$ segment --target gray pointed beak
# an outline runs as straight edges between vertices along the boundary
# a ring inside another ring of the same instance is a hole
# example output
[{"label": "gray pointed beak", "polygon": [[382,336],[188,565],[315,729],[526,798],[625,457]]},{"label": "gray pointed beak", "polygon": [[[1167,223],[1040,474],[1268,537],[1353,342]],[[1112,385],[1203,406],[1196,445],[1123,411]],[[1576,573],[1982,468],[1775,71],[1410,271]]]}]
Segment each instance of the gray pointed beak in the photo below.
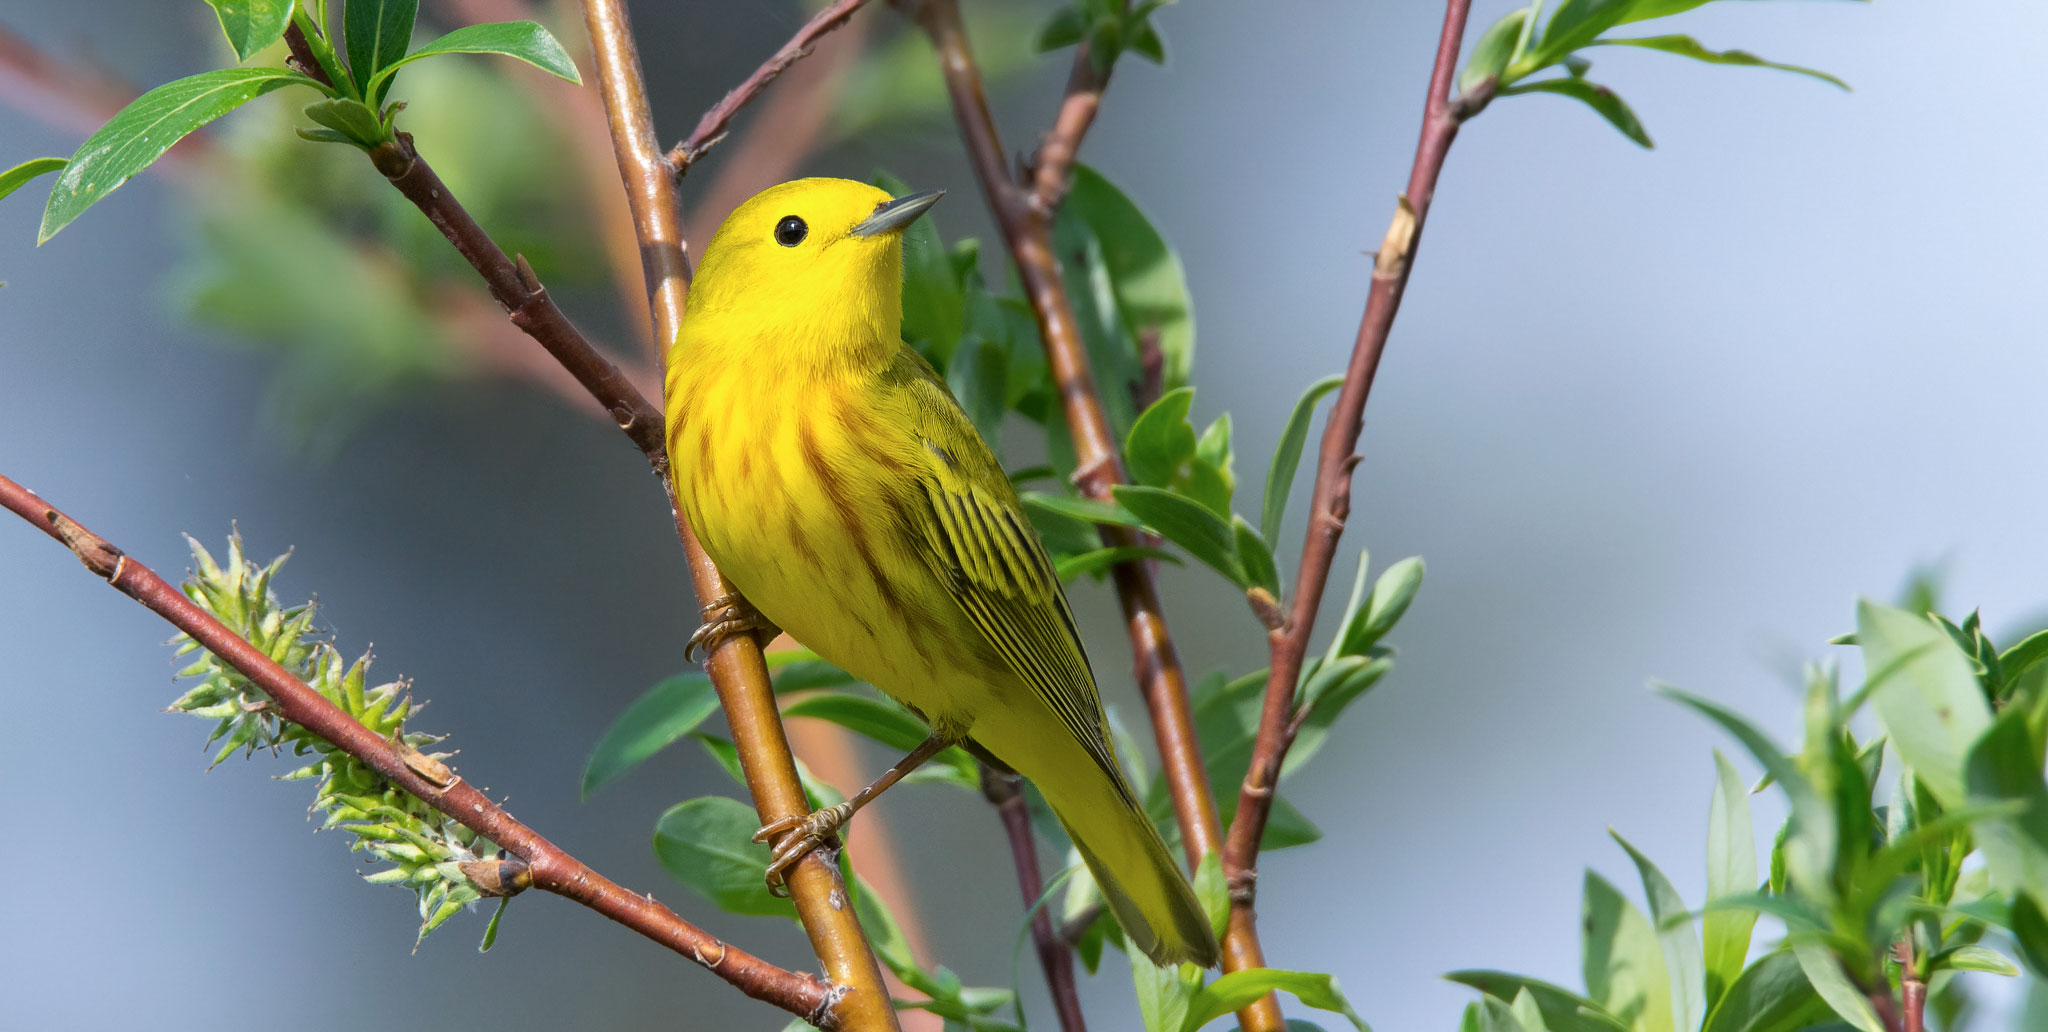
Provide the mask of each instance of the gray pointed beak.
[{"label": "gray pointed beak", "polygon": [[849,235],[859,237],[870,237],[901,230],[938,202],[945,194],[945,190],[933,190],[904,196],[885,203],[870,216],[849,230]]}]

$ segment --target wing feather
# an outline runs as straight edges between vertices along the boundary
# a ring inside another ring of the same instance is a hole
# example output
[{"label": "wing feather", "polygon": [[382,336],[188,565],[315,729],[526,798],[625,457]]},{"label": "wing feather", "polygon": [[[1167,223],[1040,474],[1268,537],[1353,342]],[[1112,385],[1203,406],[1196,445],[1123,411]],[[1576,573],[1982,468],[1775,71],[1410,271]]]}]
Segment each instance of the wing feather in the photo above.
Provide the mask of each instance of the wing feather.
[{"label": "wing feather", "polygon": [[918,475],[929,513],[922,523],[925,561],[990,645],[1112,777],[1122,795],[1131,798],[1110,743],[1097,688],[1080,642],[1077,626],[1054,569],[1002,471],[952,397],[934,376],[914,378],[927,426],[925,450],[931,458]]}]

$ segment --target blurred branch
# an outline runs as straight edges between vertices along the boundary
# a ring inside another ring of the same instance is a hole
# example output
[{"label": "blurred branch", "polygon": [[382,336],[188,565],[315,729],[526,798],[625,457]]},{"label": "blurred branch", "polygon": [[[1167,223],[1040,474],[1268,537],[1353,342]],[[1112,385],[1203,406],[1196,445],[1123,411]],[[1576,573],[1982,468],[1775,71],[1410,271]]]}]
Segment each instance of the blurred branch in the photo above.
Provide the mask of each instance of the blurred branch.
[{"label": "blurred branch", "polygon": [[814,1022],[827,1016],[833,989],[812,976],[783,969],[719,940],[648,897],[617,885],[527,827],[441,762],[366,728],[148,568],[10,479],[0,475],[0,504],[69,548],[90,571],[168,621],[260,687],[272,700],[280,717],[308,730],[377,771],[383,777],[519,859],[478,874],[496,877],[506,896],[532,886],[584,905],[695,962],[755,998]]},{"label": "blurred branch", "polygon": [[1053,924],[1049,910],[1041,904],[1045,889],[1028,808],[1021,787],[1020,775],[995,769],[985,762],[980,767],[983,794],[998,811],[1009,841],[1025,907],[1031,908],[1030,929],[1063,1032],[1085,1032],[1085,1022],[1078,997],[1072,951]]},{"label": "blurred branch", "polygon": [[794,37],[702,116],[691,134],[667,153],[666,160],[678,178],[686,174],[692,165],[726,136],[731,122],[737,113],[789,67],[810,53],[819,39],[844,24],[868,0],[833,0],[803,25]]},{"label": "blurred branch", "polygon": [[1483,108],[1492,95],[1493,80],[1484,80],[1469,95],[1453,98],[1450,89],[1471,0],[1449,0],[1429,85],[1422,128],[1406,192],[1398,198],[1395,213],[1375,262],[1367,303],[1344,381],[1322,439],[1311,512],[1290,610],[1285,620],[1268,634],[1271,662],[1260,726],[1223,858],[1232,889],[1231,934],[1254,926],[1253,894],[1258,850],[1274,797],[1279,771],[1300,726],[1294,711],[1294,695],[1321,600],[1350,507],[1351,482],[1365,406],[1382,353],[1410,273],[1414,252],[1447,152],[1462,122]]},{"label": "blurred branch", "polygon": [[[1119,444],[1102,407],[1052,242],[1052,216],[1078,148],[1098,106],[1104,78],[1076,68],[1060,120],[1042,148],[1037,172],[1029,179],[1012,178],[985,95],[983,82],[955,0],[898,0],[917,20],[935,47],[958,125],[975,172],[1016,265],[1036,319],[1079,462],[1073,481],[1083,495],[1102,501],[1113,501],[1112,486],[1125,482]],[[1116,563],[1112,570],[1133,648],[1137,676],[1147,703],[1190,867],[1223,848],[1220,822],[1196,736],[1186,678],[1168,631],[1152,572],[1143,560]],[[1223,965],[1229,972],[1264,965],[1255,931],[1248,922],[1225,938]],[[1269,995],[1240,1013],[1245,1028],[1271,1032],[1284,1026],[1277,1002]],[[1108,547],[1140,544],[1131,528],[1104,526],[1100,534]],[[1083,52],[1076,64],[1090,60]]]},{"label": "blurred branch", "polygon": [[[622,0],[584,0],[585,23],[595,57],[598,85],[608,114],[613,146],[641,244],[650,309],[657,340],[673,340],[684,316],[688,279],[675,170],[658,148],[639,57]],[[882,983],[879,964],[862,931],[833,858],[820,850],[809,852],[788,874],[788,884],[798,915],[827,974],[838,991],[829,1013],[836,1027],[861,1031],[898,1028],[893,1004]],[[724,708],[759,816],[764,823],[810,811],[782,725],[759,645],[751,636],[729,637],[710,655],[707,666]],[[686,551],[699,599],[709,600],[728,592],[723,579],[670,499],[677,530]],[[662,442],[642,446],[670,494],[674,491]]]}]

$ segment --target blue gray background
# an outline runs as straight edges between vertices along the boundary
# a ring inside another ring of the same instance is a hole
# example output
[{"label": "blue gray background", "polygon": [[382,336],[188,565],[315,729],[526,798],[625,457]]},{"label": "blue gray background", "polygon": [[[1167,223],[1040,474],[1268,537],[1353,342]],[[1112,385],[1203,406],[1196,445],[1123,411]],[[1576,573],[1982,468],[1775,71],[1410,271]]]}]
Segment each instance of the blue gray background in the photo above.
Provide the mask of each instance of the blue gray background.
[{"label": "blue gray background", "polygon": [[[1436,977],[1459,966],[1506,967],[1577,985],[1577,895],[1583,866],[1632,882],[1609,825],[1632,837],[1696,900],[1714,732],[1644,689],[1653,676],[1726,700],[1788,734],[1797,708],[1785,670],[1849,625],[1855,595],[1891,596],[1913,564],[1940,562],[1952,608],[1982,606],[1993,629],[2034,617],[2045,602],[2039,392],[2047,377],[2039,111],[2026,84],[2048,9],[2016,2],[1713,4],[1672,28],[1842,75],[1855,93],[1774,72],[1707,67],[1652,53],[1600,53],[1593,75],[1626,95],[1659,145],[1644,153],[1579,106],[1548,96],[1505,99],[1467,128],[1454,149],[1371,409],[1346,555],[1426,556],[1430,579],[1397,636],[1401,663],[1291,791],[1328,836],[1262,863],[1261,922],[1274,964],[1333,971],[1382,1032],[1450,1028],[1469,993]],[[165,301],[184,195],[146,175],[39,250],[31,196],[0,208],[0,467],[167,573],[185,567],[181,530],[216,542],[235,519],[260,555],[297,547],[282,590],[319,596],[345,647],[369,645],[433,703],[419,726],[455,732],[461,765],[559,843],[752,948],[801,964],[801,936],[772,920],[724,918],[665,879],[646,847],[651,820],[670,801],[728,787],[697,756],[669,753],[587,805],[574,797],[582,757],[614,713],[680,660],[693,603],[655,489],[613,431],[518,387],[464,388],[403,399],[318,462],[267,439],[258,412],[270,361],[181,320]],[[302,822],[303,789],[269,782],[267,760],[206,769],[197,722],[153,712],[173,695],[162,623],[98,585],[38,533],[0,532],[1,824],[14,872],[0,900],[0,1025],[92,1029],[425,1024],[776,1029],[778,1017],[629,934],[550,898],[518,900],[491,955],[473,951],[482,917],[460,919],[409,956],[414,918],[401,893],[361,884],[339,841]],[[1440,10],[1434,3],[1185,4],[1161,14],[1172,63],[1123,68],[1085,155],[1130,191],[1181,249],[1199,310],[1198,415],[1235,414],[1244,484],[1257,484],[1286,406],[1308,381],[1342,367],[1393,197],[1405,180]],[[997,824],[977,800],[913,786],[880,807],[896,817],[936,956],[974,982],[1006,981],[1018,906]],[[665,134],[673,137],[801,19],[796,8],[638,5]],[[33,41],[156,82],[212,66],[216,33],[200,4],[5,4],[0,21]],[[1191,670],[1261,664],[1260,634],[1212,574],[1168,571],[1169,612]],[[825,154],[807,171],[858,176],[883,163],[957,193],[939,213],[949,233],[987,229],[946,126]],[[1010,146],[1027,145],[1049,116],[1063,71],[1054,59],[998,91]],[[0,164],[74,148],[79,133],[0,103]],[[1080,601],[1110,696],[1136,712],[1110,599],[1089,587]],[[1113,969],[1084,989],[1103,1029],[1134,1022],[1127,981]],[[1050,1025],[1027,957],[1024,986],[1038,1025]],[[1509,6],[1481,2],[1474,33]]]}]

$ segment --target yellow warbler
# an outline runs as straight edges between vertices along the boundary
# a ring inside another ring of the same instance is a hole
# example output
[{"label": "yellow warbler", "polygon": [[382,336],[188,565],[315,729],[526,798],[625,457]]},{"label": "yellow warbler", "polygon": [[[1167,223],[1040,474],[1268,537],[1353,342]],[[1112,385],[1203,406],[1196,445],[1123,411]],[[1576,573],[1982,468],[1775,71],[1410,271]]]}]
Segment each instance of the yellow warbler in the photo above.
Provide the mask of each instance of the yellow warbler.
[{"label": "yellow warbler", "polygon": [[679,503],[735,593],[712,602],[693,645],[713,649],[728,635],[778,625],[824,658],[902,701],[931,725],[932,738],[875,783],[837,808],[764,827],[760,838],[780,837],[769,882],[910,769],[952,743],[983,751],[1035,782],[1069,833],[1131,941],[1156,962],[1216,963],[1219,949],[1208,919],[1117,764],[1097,690],[1060,583],[999,462],[931,366],[901,340],[902,230],[939,198],[936,192],[895,199],[871,186],[846,180],[805,179],[769,188],[734,211],[706,248],[667,367],[668,442]]}]

